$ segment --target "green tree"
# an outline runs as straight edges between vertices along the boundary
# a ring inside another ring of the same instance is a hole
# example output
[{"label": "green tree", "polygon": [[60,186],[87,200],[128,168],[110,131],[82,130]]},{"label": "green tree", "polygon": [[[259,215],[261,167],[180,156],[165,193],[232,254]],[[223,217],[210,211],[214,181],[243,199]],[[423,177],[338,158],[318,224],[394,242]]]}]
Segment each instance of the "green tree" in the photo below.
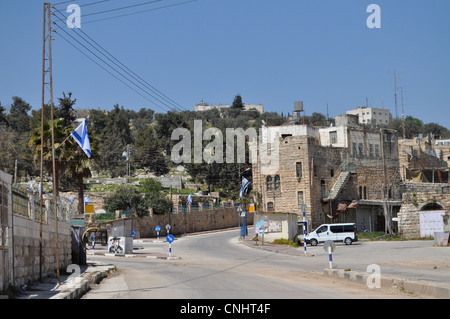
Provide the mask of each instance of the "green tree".
[{"label": "green tree", "polygon": [[152,193],[146,194],[146,198],[149,208],[152,208],[153,212],[153,214],[164,214],[169,213],[173,206],[173,202],[165,196],[162,194],[158,192],[154,192]]},{"label": "green tree", "polygon": [[59,106],[56,111],[56,117],[64,119],[63,120],[63,126],[66,127],[72,125],[76,118],[75,113],[73,108],[76,102],[76,98],[72,100],[72,94],[70,91],[66,97],[65,91],[64,93],[63,91],[63,96],[62,98],[58,98],[59,104]]},{"label": "green tree", "polygon": [[[66,139],[74,130],[73,126],[63,127],[63,120],[54,120],[54,126],[56,155],[55,160],[56,175],[55,182],[58,191],[61,176],[70,176],[78,191],[78,210],[81,214],[84,210],[84,183],[84,179],[91,176],[91,170],[92,162],[99,162],[98,143],[98,138],[89,132],[89,136],[92,155],[90,160],[76,142],[72,138]],[[51,122],[44,122],[44,166],[47,170],[49,174],[53,174],[53,162],[51,156]],[[30,137],[29,143],[33,151],[35,163],[40,165],[41,145],[41,129],[39,123],[39,127],[33,130]],[[64,144],[60,144],[64,141]]]},{"label": "green tree", "polygon": [[241,111],[244,107],[244,104],[243,104],[241,95],[239,94],[237,95],[236,95],[233,101],[231,108],[234,109],[241,109]]},{"label": "green tree", "polygon": [[163,154],[163,149],[153,127],[149,127],[137,134],[136,140],[134,146],[134,150],[132,155],[135,162],[136,167],[139,168],[154,172],[158,176],[160,176],[168,173],[170,169],[168,163]]},{"label": "green tree", "polygon": [[135,187],[131,186],[121,186],[112,194],[104,200],[104,207],[107,211],[112,212],[117,210],[128,211],[133,211],[137,216],[142,217],[146,215],[148,211],[149,207],[148,201],[142,195]]},{"label": "green tree", "polygon": [[28,112],[32,109],[31,105],[24,101],[22,98],[16,96],[12,98],[13,100],[7,120],[10,126],[13,130],[19,134],[28,134],[30,131],[30,118]]},{"label": "green tree", "polygon": [[8,125],[6,110],[6,108],[1,105],[1,101],[0,104],[0,125]]}]

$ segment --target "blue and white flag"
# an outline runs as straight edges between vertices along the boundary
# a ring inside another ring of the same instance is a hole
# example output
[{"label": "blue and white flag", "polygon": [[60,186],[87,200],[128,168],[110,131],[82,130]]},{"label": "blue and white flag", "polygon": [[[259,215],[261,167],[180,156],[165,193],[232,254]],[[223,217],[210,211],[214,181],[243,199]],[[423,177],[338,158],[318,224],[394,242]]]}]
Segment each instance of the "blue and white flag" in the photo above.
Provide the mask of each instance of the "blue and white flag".
[{"label": "blue and white flag", "polygon": [[250,183],[245,177],[242,177],[242,185],[240,189],[240,196],[242,199],[243,194]]},{"label": "blue and white flag", "polygon": [[41,183],[42,185],[41,181],[38,186],[38,191],[41,196]]},{"label": "blue and white flag", "polygon": [[33,189],[33,185],[30,181],[30,190],[32,193]]},{"label": "blue and white flag", "polygon": [[74,202],[74,198],[73,198],[69,195],[68,194],[68,198],[72,204],[73,206]]},{"label": "blue and white flag", "polygon": [[88,195],[84,197],[84,200],[85,206],[88,202],[89,204],[89,196]]},{"label": "blue and white flag", "polygon": [[187,198],[187,199],[190,205],[191,203],[192,205],[192,196],[190,193],[188,197]]},{"label": "blue and white flag", "polygon": [[76,141],[90,159],[91,157],[91,148],[86,123],[88,118],[86,118],[83,122],[71,135],[72,138]]}]

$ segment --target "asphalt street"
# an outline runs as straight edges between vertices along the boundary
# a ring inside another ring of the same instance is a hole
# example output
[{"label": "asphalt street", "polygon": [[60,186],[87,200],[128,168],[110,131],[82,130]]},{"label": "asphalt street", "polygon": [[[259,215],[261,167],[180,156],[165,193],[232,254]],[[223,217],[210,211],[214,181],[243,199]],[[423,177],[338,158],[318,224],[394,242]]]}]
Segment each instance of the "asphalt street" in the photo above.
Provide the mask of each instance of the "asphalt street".
[{"label": "asphalt street", "polygon": [[[177,238],[172,247],[173,255],[182,258],[178,260],[139,258],[149,254],[167,255],[169,245],[165,242],[135,242],[137,258],[126,258],[102,256],[89,256],[88,260],[114,264],[120,270],[118,274],[105,280],[82,298],[87,299],[236,299],[281,299],[318,298],[322,299],[377,298],[410,298],[421,297],[402,293],[398,290],[386,289],[370,289],[361,285],[323,277],[323,269],[328,267],[328,256],[321,246],[307,248],[307,257],[301,247],[284,254],[264,249],[269,247],[252,247],[252,243],[245,244],[238,240],[239,232],[235,230]],[[333,254],[333,260],[336,267],[362,271],[366,271],[370,264],[379,264],[382,275],[396,275],[419,280],[427,280],[450,284],[450,249],[442,247],[433,247],[431,241],[409,241],[405,242],[359,242],[349,246],[338,244]]]}]

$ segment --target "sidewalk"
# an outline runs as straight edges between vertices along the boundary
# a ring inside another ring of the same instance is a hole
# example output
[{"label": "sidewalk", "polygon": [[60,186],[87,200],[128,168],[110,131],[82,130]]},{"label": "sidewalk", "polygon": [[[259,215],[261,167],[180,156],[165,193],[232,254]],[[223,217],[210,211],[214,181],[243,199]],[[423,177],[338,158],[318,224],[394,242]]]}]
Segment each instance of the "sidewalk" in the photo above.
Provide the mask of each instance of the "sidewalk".
[{"label": "sidewalk", "polygon": [[[404,292],[410,293],[414,293],[434,298],[439,298],[450,299],[450,285],[443,283],[438,283],[426,280],[416,281],[404,278],[392,277],[383,275],[380,279],[380,286],[388,288],[398,289]],[[246,236],[245,239],[239,238],[240,242],[251,248],[260,249],[273,252],[305,257],[313,257],[315,256],[309,253],[305,255],[302,247],[292,247],[288,245],[276,245],[259,241],[257,242],[252,240],[250,236]],[[323,271],[324,276],[339,278],[352,281],[363,285],[367,285],[368,281],[372,280],[369,273],[360,272],[343,269],[334,269],[325,268]]]},{"label": "sidewalk", "polygon": [[87,266],[80,267],[80,276],[72,275],[75,278],[70,278],[71,275],[62,274],[60,276],[60,285],[57,281],[56,275],[49,277],[43,279],[43,282],[36,282],[28,286],[22,287],[21,294],[15,298],[18,299],[79,299],[94,285],[98,283],[109,275],[114,273],[118,269],[113,265],[105,265],[94,262],[88,262]]}]

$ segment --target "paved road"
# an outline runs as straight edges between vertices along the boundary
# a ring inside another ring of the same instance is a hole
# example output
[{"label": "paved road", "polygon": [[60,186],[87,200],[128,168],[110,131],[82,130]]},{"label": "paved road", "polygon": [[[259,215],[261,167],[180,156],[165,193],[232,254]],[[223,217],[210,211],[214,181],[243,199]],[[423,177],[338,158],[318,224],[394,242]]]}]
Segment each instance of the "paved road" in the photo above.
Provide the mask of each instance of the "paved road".
[{"label": "paved road", "polygon": [[[323,278],[322,270],[328,266],[328,257],[321,246],[308,248],[308,253],[315,257],[304,257],[300,248],[298,256],[276,253],[259,249],[253,249],[239,242],[237,231],[223,232],[184,237],[176,240],[173,246],[173,255],[182,257],[182,260],[164,260],[140,258],[126,258],[99,256],[89,256],[89,259],[115,264],[121,270],[117,276],[104,280],[98,287],[87,294],[83,299],[256,299],[351,298],[416,298],[390,289],[369,289],[362,285],[338,279]],[[383,270],[391,269],[398,271],[400,265],[412,274],[418,271],[407,261],[405,266],[403,260],[414,260],[420,264],[420,260],[434,254],[441,256],[434,259],[439,267],[431,266],[430,275],[446,277],[449,281],[449,268],[444,266],[450,259],[441,253],[450,251],[445,248],[440,252],[429,247],[430,243],[416,242],[401,242],[410,246],[406,249],[400,246],[366,243],[349,246],[338,245],[334,259],[336,264],[341,268],[359,269],[365,271],[368,264],[380,263]],[[142,243],[143,251],[154,252],[167,252],[167,243]],[[409,257],[401,259],[399,252],[410,251]]]}]

